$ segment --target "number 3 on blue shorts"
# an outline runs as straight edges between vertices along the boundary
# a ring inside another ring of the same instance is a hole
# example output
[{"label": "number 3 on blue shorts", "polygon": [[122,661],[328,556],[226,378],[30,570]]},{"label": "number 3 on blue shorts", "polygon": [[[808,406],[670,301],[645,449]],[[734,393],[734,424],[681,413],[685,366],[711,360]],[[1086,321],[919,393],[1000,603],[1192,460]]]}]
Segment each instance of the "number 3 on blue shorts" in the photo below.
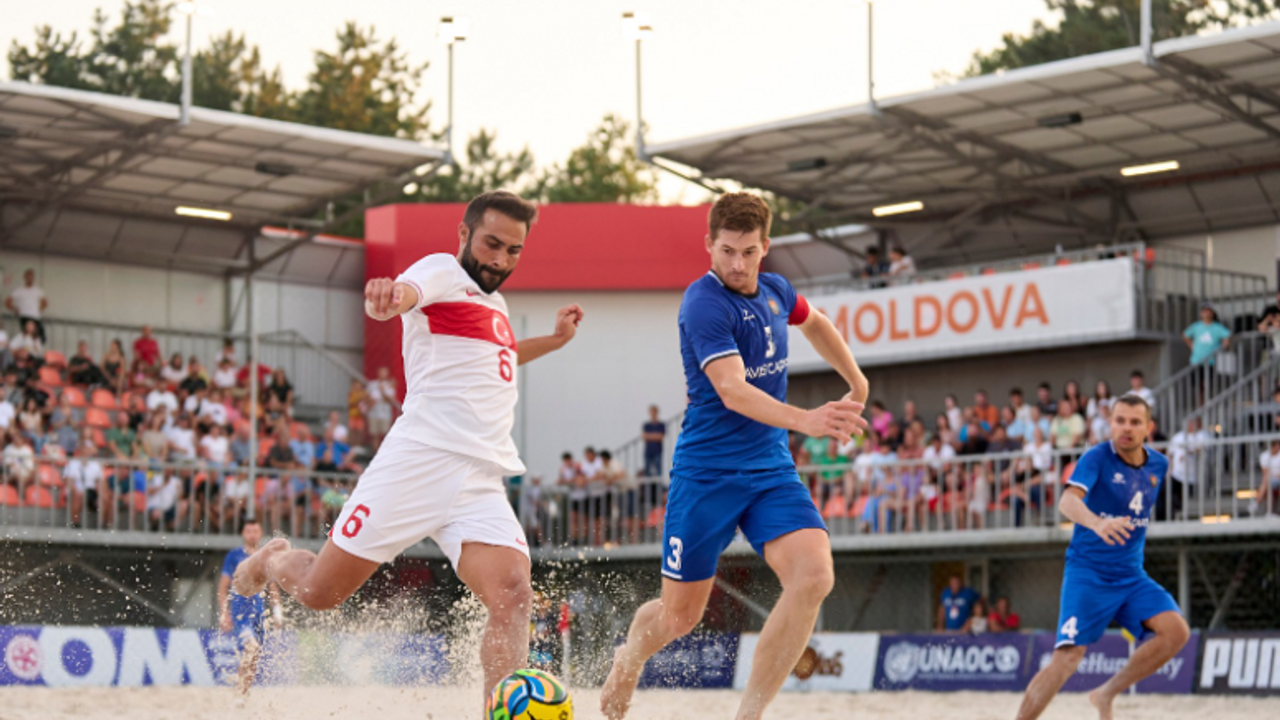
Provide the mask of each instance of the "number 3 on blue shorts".
[{"label": "number 3 on blue shorts", "polygon": [[681,558],[681,554],[683,550],[683,541],[678,537],[673,536],[669,540],[669,545],[671,549],[671,554],[667,558],[668,568],[674,572],[680,572],[682,563]]}]

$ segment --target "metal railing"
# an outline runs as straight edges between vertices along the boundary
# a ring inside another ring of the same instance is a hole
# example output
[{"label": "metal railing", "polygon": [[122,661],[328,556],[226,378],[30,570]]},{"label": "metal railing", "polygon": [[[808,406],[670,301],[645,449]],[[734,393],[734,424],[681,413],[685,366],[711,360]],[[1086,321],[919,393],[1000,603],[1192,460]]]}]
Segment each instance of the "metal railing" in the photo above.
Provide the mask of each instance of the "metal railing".
[{"label": "metal railing", "polygon": [[[363,374],[339,354],[343,349],[320,346],[294,329],[259,334],[260,362],[269,367],[282,367],[295,389],[296,402],[308,405],[334,408],[346,406],[348,390],[352,379],[364,380]],[[75,353],[79,341],[86,341],[94,359],[101,358],[112,340],[119,339],[124,349],[126,366],[132,361],[132,343],[141,333],[141,326],[49,318],[45,318],[46,348],[60,351],[69,358]],[[221,353],[225,340],[236,342],[238,361],[242,364],[247,356],[248,336],[244,334],[208,332],[153,327],[152,333],[160,347],[162,363],[176,353],[187,359],[194,356],[200,359],[211,376],[216,368],[214,359]],[[12,338],[19,331],[15,316],[4,316],[2,325]],[[360,349],[351,347],[350,352],[361,353]]]},{"label": "metal railing", "polygon": [[[1151,389],[1155,400],[1153,414],[1160,429],[1169,435],[1183,428],[1187,419],[1194,414],[1207,424],[1212,419],[1218,423],[1232,419],[1226,415],[1233,412],[1249,414],[1254,405],[1271,402],[1271,395],[1280,367],[1280,333],[1237,333],[1230,338],[1228,347],[1215,352],[1212,365],[1205,363],[1186,366]],[[1207,407],[1219,408],[1211,419],[1199,411]],[[1227,433],[1238,434],[1248,426]]]}]

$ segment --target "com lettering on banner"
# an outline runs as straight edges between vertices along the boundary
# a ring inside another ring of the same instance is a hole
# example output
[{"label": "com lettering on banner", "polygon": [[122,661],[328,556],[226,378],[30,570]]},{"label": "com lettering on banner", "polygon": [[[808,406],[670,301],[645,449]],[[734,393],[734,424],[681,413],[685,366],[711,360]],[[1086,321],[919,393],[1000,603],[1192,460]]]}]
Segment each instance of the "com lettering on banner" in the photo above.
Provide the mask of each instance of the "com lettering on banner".
[{"label": "com lettering on banner", "polygon": [[978,691],[1022,691],[1029,680],[1033,637],[1011,633],[974,636],[954,635],[881,635],[874,685],[875,690]]},{"label": "com lettering on banner", "polygon": [[[1089,692],[1102,685],[1128,663],[1131,656],[1131,644],[1119,633],[1107,633],[1098,641],[1088,646],[1086,653],[1075,673],[1062,688],[1062,692]],[[1136,692],[1144,694],[1190,694],[1194,687],[1195,663],[1199,641],[1199,631],[1193,631],[1190,639],[1178,654],[1152,675],[1136,684]],[[1049,633],[1036,633],[1034,645],[1035,664],[1031,675],[1048,665],[1054,650],[1057,635]]]},{"label": "com lettering on banner", "polygon": [[[806,295],[810,304],[828,316],[865,366],[939,357],[949,357],[1133,337],[1136,332],[1135,266],[1130,257],[1062,266],[933,282],[916,283],[867,291]],[[802,371],[816,369],[823,361],[807,342],[799,342],[796,328],[791,329],[790,368]]]},{"label": "com lettering on banner", "polygon": [[733,687],[735,667],[739,651],[739,638],[737,634],[719,633],[690,634],[675,641],[653,656],[644,667],[639,684],[640,688],[689,688],[728,689]]},{"label": "com lettering on banner", "polygon": [[1199,676],[1195,689],[1196,693],[1255,695],[1280,694],[1280,632],[1267,632],[1204,633]]},{"label": "com lettering on banner", "polygon": [[[875,672],[876,652],[880,636],[876,633],[814,633],[797,664],[781,686],[783,691],[828,691],[865,692],[871,690]],[[745,689],[751,670],[759,634],[746,634],[740,637],[733,687],[738,690]]]},{"label": "com lettering on banner", "polygon": [[[207,630],[104,627],[0,626],[0,650],[4,651],[0,671],[0,685],[30,685],[57,687],[180,685],[210,686],[234,683],[239,661],[236,639],[229,635]],[[437,636],[384,633],[368,635],[281,632],[268,634],[260,667],[260,683],[270,685],[305,683],[415,685],[439,683],[449,671],[445,641]],[[307,668],[308,677],[297,676],[298,668]]]}]

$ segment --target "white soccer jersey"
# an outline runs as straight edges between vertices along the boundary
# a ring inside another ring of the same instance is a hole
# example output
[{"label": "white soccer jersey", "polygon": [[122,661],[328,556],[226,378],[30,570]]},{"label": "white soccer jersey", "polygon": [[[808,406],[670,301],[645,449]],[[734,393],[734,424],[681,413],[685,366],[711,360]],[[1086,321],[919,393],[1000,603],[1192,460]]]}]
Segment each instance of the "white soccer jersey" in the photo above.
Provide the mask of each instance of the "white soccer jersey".
[{"label": "white soccer jersey", "polygon": [[511,436],[518,393],[516,384],[517,344],[508,319],[506,303],[499,293],[485,294],[451,254],[426,255],[395,279],[416,288],[419,300],[415,307],[401,315],[403,333],[402,348],[407,386],[403,415],[396,421],[389,434],[498,464],[504,472],[514,475],[526,472]]}]

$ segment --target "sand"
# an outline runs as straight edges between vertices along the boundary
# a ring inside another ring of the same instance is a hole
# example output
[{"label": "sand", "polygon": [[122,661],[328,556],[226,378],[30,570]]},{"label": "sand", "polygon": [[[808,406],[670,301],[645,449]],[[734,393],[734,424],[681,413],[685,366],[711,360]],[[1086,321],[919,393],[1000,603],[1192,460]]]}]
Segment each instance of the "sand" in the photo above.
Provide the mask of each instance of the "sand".
[{"label": "sand", "polygon": [[[479,701],[472,693],[454,689],[363,687],[260,688],[252,693],[243,708],[236,708],[236,696],[228,689],[192,688],[84,689],[0,688],[0,720],[100,720],[123,718],[134,720],[229,720],[265,718],[272,720],[319,720],[332,717],[344,720],[445,720],[477,718]],[[856,695],[829,693],[790,693],[780,696],[765,717],[771,720],[844,720],[855,717],[870,720],[1011,720],[1021,696],[1007,693],[877,693]],[[1116,720],[1257,720],[1280,717],[1280,698],[1139,696],[1117,702]],[[732,720],[738,701],[737,693],[726,691],[646,691],[638,694],[630,719],[641,720]],[[1047,720],[1083,720],[1096,717],[1082,694],[1066,694],[1057,698],[1043,717]],[[598,720],[598,690],[575,690],[576,720]]]}]

